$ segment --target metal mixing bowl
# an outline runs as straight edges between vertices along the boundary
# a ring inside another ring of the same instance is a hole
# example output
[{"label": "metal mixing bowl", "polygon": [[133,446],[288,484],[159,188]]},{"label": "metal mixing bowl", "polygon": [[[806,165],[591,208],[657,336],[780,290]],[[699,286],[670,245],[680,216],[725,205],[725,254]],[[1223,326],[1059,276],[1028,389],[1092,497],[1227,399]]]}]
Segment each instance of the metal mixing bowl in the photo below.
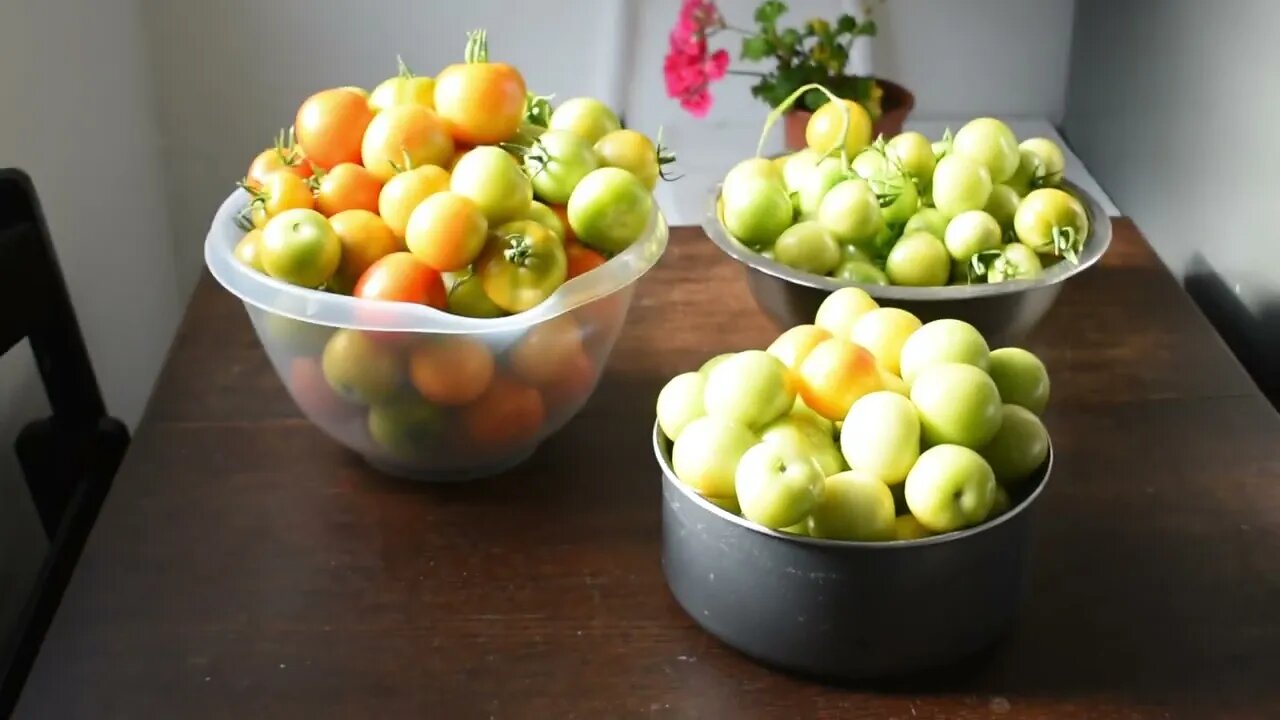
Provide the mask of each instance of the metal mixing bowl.
[{"label": "metal mixing bowl", "polygon": [[1077,265],[1064,261],[1047,269],[1040,278],[999,283],[936,287],[882,286],[855,283],[800,271],[769,259],[744,246],[730,235],[721,220],[717,208],[720,186],[712,191],[709,210],[702,228],[721,250],[744,266],[750,291],[760,308],[782,329],[812,322],[818,307],[830,293],[842,287],[855,286],[864,289],[882,306],[897,307],[911,312],[925,322],[943,318],[961,319],[975,326],[993,347],[1018,343],[1026,337],[1054,303],[1065,281],[1096,263],[1109,247],[1112,235],[1110,218],[1095,198],[1073,183],[1065,180],[1062,187],[1080,199],[1089,217],[1090,231]]}]

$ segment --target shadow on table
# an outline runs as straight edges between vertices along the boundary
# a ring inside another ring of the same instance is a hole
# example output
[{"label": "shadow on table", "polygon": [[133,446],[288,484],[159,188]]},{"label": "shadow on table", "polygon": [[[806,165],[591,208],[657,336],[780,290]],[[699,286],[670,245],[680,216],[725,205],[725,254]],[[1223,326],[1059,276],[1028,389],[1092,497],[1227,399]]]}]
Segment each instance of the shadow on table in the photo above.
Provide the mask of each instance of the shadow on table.
[{"label": "shadow on table", "polygon": [[1262,300],[1256,308],[1250,308],[1202,254],[1197,253],[1191,258],[1183,280],[1187,291],[1221,336],[1234,354],[1274,406],[1280,407],[1280,339],[1280,296],[1272,294]]}]

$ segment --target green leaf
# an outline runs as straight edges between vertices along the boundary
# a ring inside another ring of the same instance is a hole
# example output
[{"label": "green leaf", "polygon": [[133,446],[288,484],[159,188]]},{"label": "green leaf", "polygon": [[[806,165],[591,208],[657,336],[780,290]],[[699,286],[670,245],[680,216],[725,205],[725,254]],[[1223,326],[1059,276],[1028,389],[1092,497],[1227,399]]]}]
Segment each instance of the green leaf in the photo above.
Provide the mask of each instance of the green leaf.
[{"label": "green leaf", "polygon": [[770,54],[770,50],[771,44],[768,38],[761,36],[751,36],[743,38],[741,53],[741,59],[755,61],[762,60]]},{"label": "green leaf", "polygon": [[810,90],[803,95],[801,99],[801,105],[811,111],[815,110],[830,101],[827,95],[818,90]]},{"label": "green leaf", "polygon": [[783,14],[788,10],[788,5],[780,0],[765,0],[756,10],[754,16],[755,21],[763,25],[772,25]]},{"label": "green leaf", "polygon": [[789,28],[784,31],[780,34],[780,41],[783,47],[792,48],[800,44],[801,40],[800,34],[797,30]]},{"label": "green leaf", "polygon": [[856,27],[855,34],[871,37],[877,36],[877,26],[874,20],[867,20]]},{"label": "green leaf", "polygon": [[856,19],[848,14],[844,14],[838,19],[836,27],[837,33],[852,33],[858,26]]}]

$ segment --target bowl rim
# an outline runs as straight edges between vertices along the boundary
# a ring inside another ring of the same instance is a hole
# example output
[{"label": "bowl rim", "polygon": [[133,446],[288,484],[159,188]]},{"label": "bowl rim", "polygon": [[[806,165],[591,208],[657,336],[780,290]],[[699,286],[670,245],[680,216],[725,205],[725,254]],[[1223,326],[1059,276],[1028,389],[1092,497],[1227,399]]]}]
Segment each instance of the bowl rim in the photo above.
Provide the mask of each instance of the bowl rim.
[{"label": "bowl rim", "polygon": [[863,541],[829,539],[785,533],[767,528],[717,506],[677,479],[664,443],[671,445],[655,419],[652,442],[655,454],[663,475],[663,481],[673,486],[687,498],[705,511],[754,533],[782,541],[830,549],[862,549],[882,551],[902,550],[943,544],[965,539],[991,530],[1025,512],[1038,498],[1049,481],[1054,461],[1054,450],[1051,438],[1045,461],[1037,471],[1039,478],[1035,486],[1023,500],[999,517],[961,530],[909,540]]},{"label": "bowl rim", "polygon": [[730,234],[720,218],[717,207],[722,183],[717,183],[709,193],[709,207],[701,228],[722,252],[751,269],[791,283],[830,292],[847,287],[861,288],[874,298],[903,301],[950,301],[1007,295],[1058,284],[1090,267],[1100,260],[1111,244],[1113,232],[1111,219],[1097,199],[1078,184],[1064,178],[1060,186],[1081,200],[1089,221],[1089,230],[1079,264],[1073,265],[1066,261],[1060,262],[1035,279],[1020,279],[997,283],[920,287],[870,284],[836,279],[797,270],[765,257],[743,245]]},{"label": "bowl rim", "polygon": [[670,229],[655,197],[650,217],[642,234],[631,246],[608,260],[601,268],[612,268],[612,275],[585,274],[568,280],[546,300],[526,311],[497,318],[474,318],[456,315],[425,305],[362,299],[289,284],[246,267],[234,258],[234,246],[245,233],[235,224],[235,217],[250,198],[244,190],[236,189],[220,203],[205,238],[203,252],[206,267],[220,286],[243,302],[267,312],[303,322],[331,327],[378,332],[453,334],[479,334],[521,331],[617,293],[635,283],[657,264],[669,246]]}]

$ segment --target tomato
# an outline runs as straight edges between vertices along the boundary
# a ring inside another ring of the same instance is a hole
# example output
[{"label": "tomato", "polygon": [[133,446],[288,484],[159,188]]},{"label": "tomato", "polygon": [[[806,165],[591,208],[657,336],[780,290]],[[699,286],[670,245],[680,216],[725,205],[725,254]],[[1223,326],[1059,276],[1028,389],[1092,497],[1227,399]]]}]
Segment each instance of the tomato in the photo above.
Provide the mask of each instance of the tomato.
[{"label": "tomato", "polygon": [[593,149],[603,166],[620,168],[632,173],[652,192],[656,185],[661,172],[657,149],[646,135],[626,128],[607,133],[596,142]]},{"label": "tomato", "polygon": [[912,131],[899,134],[888,141],[886,147],[887,156],[895,161],[902,171],[925,187],[931,183],[936,161],[930,141],[921,133]]},{"label": "tomato", "polygon": [[297,357],[291,361],[286,382],[291,396],[302,412],[309,418],[321,425],[332,427],[345,421],[353,419],[361,413],[361,406],[344,399],[334,391],[325,378],[320,360],[316,357]]},{"label": "tomato", "polygon": [[815,346],[832,336],[829,331],[816,325],[797,325],[785,331],[769,345],[765,351],[781,360],[786,367],[793,372],[798,371],[800,365]]},{"label": "tomato", "polygon": [[1001,425],[1001,400],[997,387],[988,374],[981,369],[965,363],[944,363],[929,367],[919,373],[910,384],[910,399],[918,411],[923,431],[922,438],[928,445],[955,444],[978,450],[991,441]]},{"label": "tomato", "polygon": [[378,204],[379,213],[396,236],[401,239],[405,238],[410,217],[417,205],[431,195],[449,189],[451,184],[450,174],[439,167],[428,165],[397,174],[385,183],[379,195]]},{"label": "tomato", "polygon": [[470,265],[479,255],[485,244],[488,222],[472,200],[451,190],[432,194],[423,200],[411,214],[407,227],[405,241],[409,251],[428,266],[439,271],[458,271]]},{"label": "tomato", "polygon": [[499,148],[491,146],[481,146],[473,149],[460,158],[454,168],[449,188],[454,192],[468,197],[476,204],[492,226],[520,217],[527,212],[533,197],[532,186],[529,179],[511,156]]},{"label": "tomato", "polygon": [[320,287],[332,277],[339,265],[342,245],[328,220],[314,210],[294,209],[285,211],[269,220],[263,229],[260,250],[262,264],[268,275],[292,284],[313,288]]},{"label": "tomato", "polygon": [[854,324],[850,338],[855,343],[870,351],[882,368],[896,375],[900,372],[900,359],[902,347],[910,336],[923,325],[914,314],[899,308],[884,307],[872,310],[862,315]]},{"label": "tomato", "polygon": [[359,298],[420,304],[441,309],[445,308],[447,298],[442,278],[438,272],[419,260],[412,253],[400,251],[389,254],[376,261],[360,276],[352,295]]},{"label": "tomato", "polygon": [[526,87],[524,79],[514,67],[504,63],[492,63],[488,61],[487,35],[482,29],[468,34],[464,63],[447,66],[436,78],[434,100],[436,111],[448,124],[454,139],[473,145],[491,145],[510,139],[519,128],[524,118],[526,99]]},{"label": "tomato", "polygon": [[1021,199],[1017,192],[1012,188],[1003,184],[995,184],[993,188],[987,203],[983,210],[995,219],[1002,231],[1010,231],[1013,227],[1013,219]]},{"label": "tomato", "polygon": [[848,157],[852,158],[870,143],[872,135],[872,123],[869,113],[860,104],[843,98],[840,103],[828,102],[817,109],[809,119],[805,133],[806,143],[809,148],[822,155],[842,148]]},{"label": "tomato", "polygon": [[502,374],[497,374],[483,395],[464,410],[464,425],[476,449],[490,454],[520,448],[533,442],[540,433],[545,417],[545,407],[541,396],[537,390]]},{"label": "tomato", "polygon": [[923,231],[939,238],[944,237],[949,218],[936,208],[921,208],[907,221],[903,228],[903,236],[918,231]]},{"label": "tomato", "polygon": [[991,261],[988,267],[986,278],[988,282],[992,283],[1018,279],[1033,279],[1040,276],[1043,272],[1043,265],[1041,260],[1034,250],[1019,242],[1015,242],[1004,245],[1000,256]]},{"label": "tomato", "polygon": [[948,217],[953,217],[965,211],[981,209],[986,206],[992,191],[993,182],[990,173],[985,166],[962,155],[950,154],[939,160],[934,173],[932,191],[935,207]]},{"label": "tomato", "polygon": [[738,163],[728,171],[722,184],[722,195],[731,196],[754,186],[761,180],[776,184],[784,181],[784,177],[778,170],[775,164],[764,158],[749,158]]},{"label": "tomato", "polygon": [[530,178],[536,196],[543,201],[562,204],[567,202],[573,190],[584,177],[599,166],[599,160],[592,148],[584,139],[573,133],[565,130],[549,130],[542,134],[524,157],[524,170]]},{"label": "tomato", "polygon": [[826,330],[835,337],[845,339],[850,337],[854,324],[863,314],[879,307],[877,303],[866,291],[856,288],[841,288],[824,299],[816,312],[814,324]]},{"label": "tomato", "polygon": [[302,103],[295,118],[295,130],[299,144],[308,159],[316,166],[327,169],[344,162],[360,163],[361,159],[361,143],[366,130],[374,116],[366,99],[357,93],[344,89],[330,89],[314,94]]},{"label": "tomato", "polygon": [[419,105],[432,109],[435,83],[430,77],[416,77],[398,57],[398,74],[379,83],[369,95],[368,102],[374,113],[381,112],[393,107],[404,105]]},{"label": "tomato", "polygon": [[563,206],[559,206],[560,212],[545,204],[536,200],[531,203],[529,208],[520,219],[532,220],[545,227],[562,240],[566,241],[567,224],[563,217]]},{"label": "tomato", "polygon": [[921,425],[916,409],[907,397],[888,391],[879,391],[867,394],[854,403],[843,423],[840,435],[841,453],[852,471],[879,481],[886,485],[896,485],[903,482],[920,453]]},{"label": "tomato", "polygon": [[520,127],[512,138],[503,143],[504,148],[510,152],[514,150],[513,155],[518,158],[523,156],[522,150],[526,150],[532,147],[540,136],[546,132],[547,128],[537,125],[525,122]]},{"label": "tomato", "polygon": [[325,347],[321,359],[324,376],[330,386],[342,397],[365,405],[388,400],[398,393],[404,378],[404,371],[402,359],[396,350],[385,344],[377,342],[366,333],[351,329],[340,329],[332,335]]},{"label": "tomato", "polygon": [[652,196],[636,176],[617,168],[599,168],[586,175],[573,190],[566,206],[571,228],[581,243],[609,255],[620,253],[641,237],[647,228],[654,208]]},{"label": "tomato", "polygon": [[769,249],[778,236],[792,224],[793,208],[790,196],[781,184],[763,177],[758,177],[736,183],[730,191],[722,191],[723,209],[723,222],[728,233],[748,247],[758,250]]},{"label": "tomato", "polygon": [[584,354],[582,329],[572,316],[565,314],[541,323],[529,329],[524,336],[508,354],[507,361],[513,374],[516,378],[536,386],[544,385],[556,381],[563,367],[575,362],[577,357]]},{"label": "tomato", "polygon": [[1038,159],[1041,172],[1035,179],[1037,187],[1056,187],[1061,184],[1064,177],[1065,165],[1065,158],[1062,150],[1053,140],[1041,137],[1026,139],[1019,146],[1020,151],[1029,152]]},{"label": "tomato", "polygon": [[350,85],[348,86],[342,86],[337,89],[345,90],[356,94],[368,101],[370,97],[370,92],[364,88],[359,86]]},{"label": "tomato", "polygon": [[254,227],[261,228],[273,217],[287,210],[294,209],[312,209],[314,205],[314,197],[307,181],[291,172],[277,171],[267,176],[260,188],[251,191],[253,196],[249,210]]},{"label": "tomato", "polygon": [[287,140],[282,132],[274,147],[264,150],[255,157],[246,173],[244,185],[251,189],[261,188],[268,175],[282,169],[305,179],[311,177],[313,170],[311,164],[295,145],[291,139]]},{"label": "tomato", "polygon": [[970,364],[986,372],[990,366],[990,351],[985,339],[975,327],[964,321],[953,319],[939,319],[927,323],[909,337],[901,349],[900,358],[901,377],[909,384],[914,383],[917,376],[927,369],[936,365],[950,363],[965,363]]},{"label": "tomato", "polygon": [[606,263],[606,258],[598,252],[574,240],[564,240],[564,246],[567,263],[567,275],[566,280],[580,276]]},{"label": "tomato", "polygon": [[420,105],[397,105],[378,113],[369,124],[362,141],[361,156],[363,164],[378,179],[385,182],[400,171],[427,165],[443,166],[449,162],[454,152],[454,143],[443,120],[427,107]]},{"label": "tomato", "polygon": [[562,243],[546,228],[531,221],[513,221],[497,228],[494,236],[477,261],[476,268],[483,284],[485,294],[497,305],[508,312],[516,313],[525,311],[544,301],[564,282],[567,275],[567,260]]},{"label": "tomato", "polygon": [[574,355],[563,365],[558,368],[554,377],[539,387],[549,416],[565,410],[573,411],[582,405],[595,387],[599,374],[595,364],[587,353],[579,353]]},{"label": "tomato", "polygon": [[369,436],[378,445],[397,459],[408,462],[416,462],[428,459],[441,447],[448,442],[449,430],[443,410],[439,407],[415,396],[400,396],[389,401],[373,405],[370,409],[367,422]]},{"label": "tomato", "polygon": [[811,350],[800,365],[797,375],[800,396],[807,406],[832,421],[843,421],[855,401],[866,394],[883,389],[884,384],[874,356],[867,350],[842,337],[837,336],[823,341]]},{"label": "tomato", "polygon": [[1038,415],[1043,413],[1051,395],[1051,385],[1047,370],[1042,361],[1029,351],[1014,347],[1007,347],[991,351],[989,373],[996,385],[1003,403],[1021,406]]},{"label": "tomato", "polygon": [[960,214],[951,219],[945,231],[944,242],[952,258],[962,263],[967,263],[975,254],[1001,248],[1001,233],[1000,226],[992,216],[981,210],[972,210]]},{"label": "tomato", "polygon": [[1089,233],[1089,220],[1083,205],[1075,198],[1064,191],[1054,188],[1043,188],[1030,192],[1018,207],[1014,219],[1014,228],[1019,241],[1039,253],[1066,257],[1070,260],[1075,261]]},{"label": "tomato", "polygon": [[848,177],[840,158],[832,157],[821,161],[802,179],[796,201],[796,207],[802,219],[813,219],[819,211],[821,202],[832,188]]},{"label": "tomato", "polygon": [[902,227],[920,208],[920,198],[914,182],[895,168],[888,168],[885,173],[867,179],[869,186],[880,200],[884,222],[886,226]]},{"label": "tomato", "polygon": [[338,268],[328,285],[328,289],[343,293],[351,293],[359,279],[374,262],[399,249],[399,242],[380,216],[363,209],[344,210],[330,218],[330,223],[341,244],[341,256]]},{"label": "tomato", "polygon": [[254,229],[246,233],[234,248],[234,257],[246,266],[259,272],[265,273],[261,257],[261,242],[262,230]]},{"label": "tomato", "polygon": [[548,126],[550,130],[565,130],[577,135],[593,145],[606,135],[620,129],[621,125],[616,115],[607,105],[597,99],[585,97],[568,99],[553,111]]},{"label": "tomato", "polygon": [[481,396],[493,379],[496,367],[493,355],[484,343],[462,335],[429,337],[413,349],[409,358],[409,380],[425,400],[447,406],[459,406],[468,404]]},{"label": "tomato", "polygon": [[1013,175],[1003,183],[1009,186],[1020,196],[1024,196],[1032,189],[1038,186],[1045,174],[1043,163],[1037,154],[1029,149],[1019,148],[1019,164]]},{"label": "tomato", "polygon": [[861,284],[884,286],[890,284],[887,275],[879,268],[866,260],[849,260],[841,262],[833,276],[839,279]]},{"label": "tomato", "polygon": [[352,163],[340,163],[327,172],[321,171],[316,192],[316,209],[326,216],[332,216],[347,210],[359,209],[375,213],[378,211],[378,201],[383,182],[362,166]]},{"label": "tomato", "polygon": [[301,356],[319,357],[336,328],[324,325],[291,318],[287,316],[268,312],[264,312],[255,319],[255,325],[264,345],[270,348],[272,355],[282,354],[294,357]]},{"label": "tomato", "polygon": [[495,318],[503,316],[507,313],[495,304],[485,293],[481,279],[478,275],[468,274],[453,282],[448,295],[447,310],[451,313],[465,317],[482,318]]},{"label": "tomato", "polygon": [[840,247],[830,232],[820,222],[804,221],[790,227],[777,238],[773,248],[778,262],[801,271],[822,275],[826,275],[835,269],[840,260]]},{"label": "tomato", "polygon": [[993,118],[977,118],[965,124],[953,137],[951,150],[953,154],[967,157],[988,169],[992,182],[1001,183],[1012,177],[1017,169],[1020,161],[1017,140],[1013,132],[1005,123]]},{"label": "tomato", "polygon": [[805,148],[787,156],[780,168],[784,184],[788,192],[795,193],[799,192],[801,186],[810,171],[816,166],[820,159],[820,155],[812,150]]},{"label": "tomato", "polygon": [[[564,232],[559,236],[566,241],[577,241],[577,236],[569,222],[567,207],[566,205],[551,205],[550,209],[560,221]],[[557,229],[548,223],[544,223],[547,227],[555,232]],[[528,218],[537,220],[537,218]]]}]

